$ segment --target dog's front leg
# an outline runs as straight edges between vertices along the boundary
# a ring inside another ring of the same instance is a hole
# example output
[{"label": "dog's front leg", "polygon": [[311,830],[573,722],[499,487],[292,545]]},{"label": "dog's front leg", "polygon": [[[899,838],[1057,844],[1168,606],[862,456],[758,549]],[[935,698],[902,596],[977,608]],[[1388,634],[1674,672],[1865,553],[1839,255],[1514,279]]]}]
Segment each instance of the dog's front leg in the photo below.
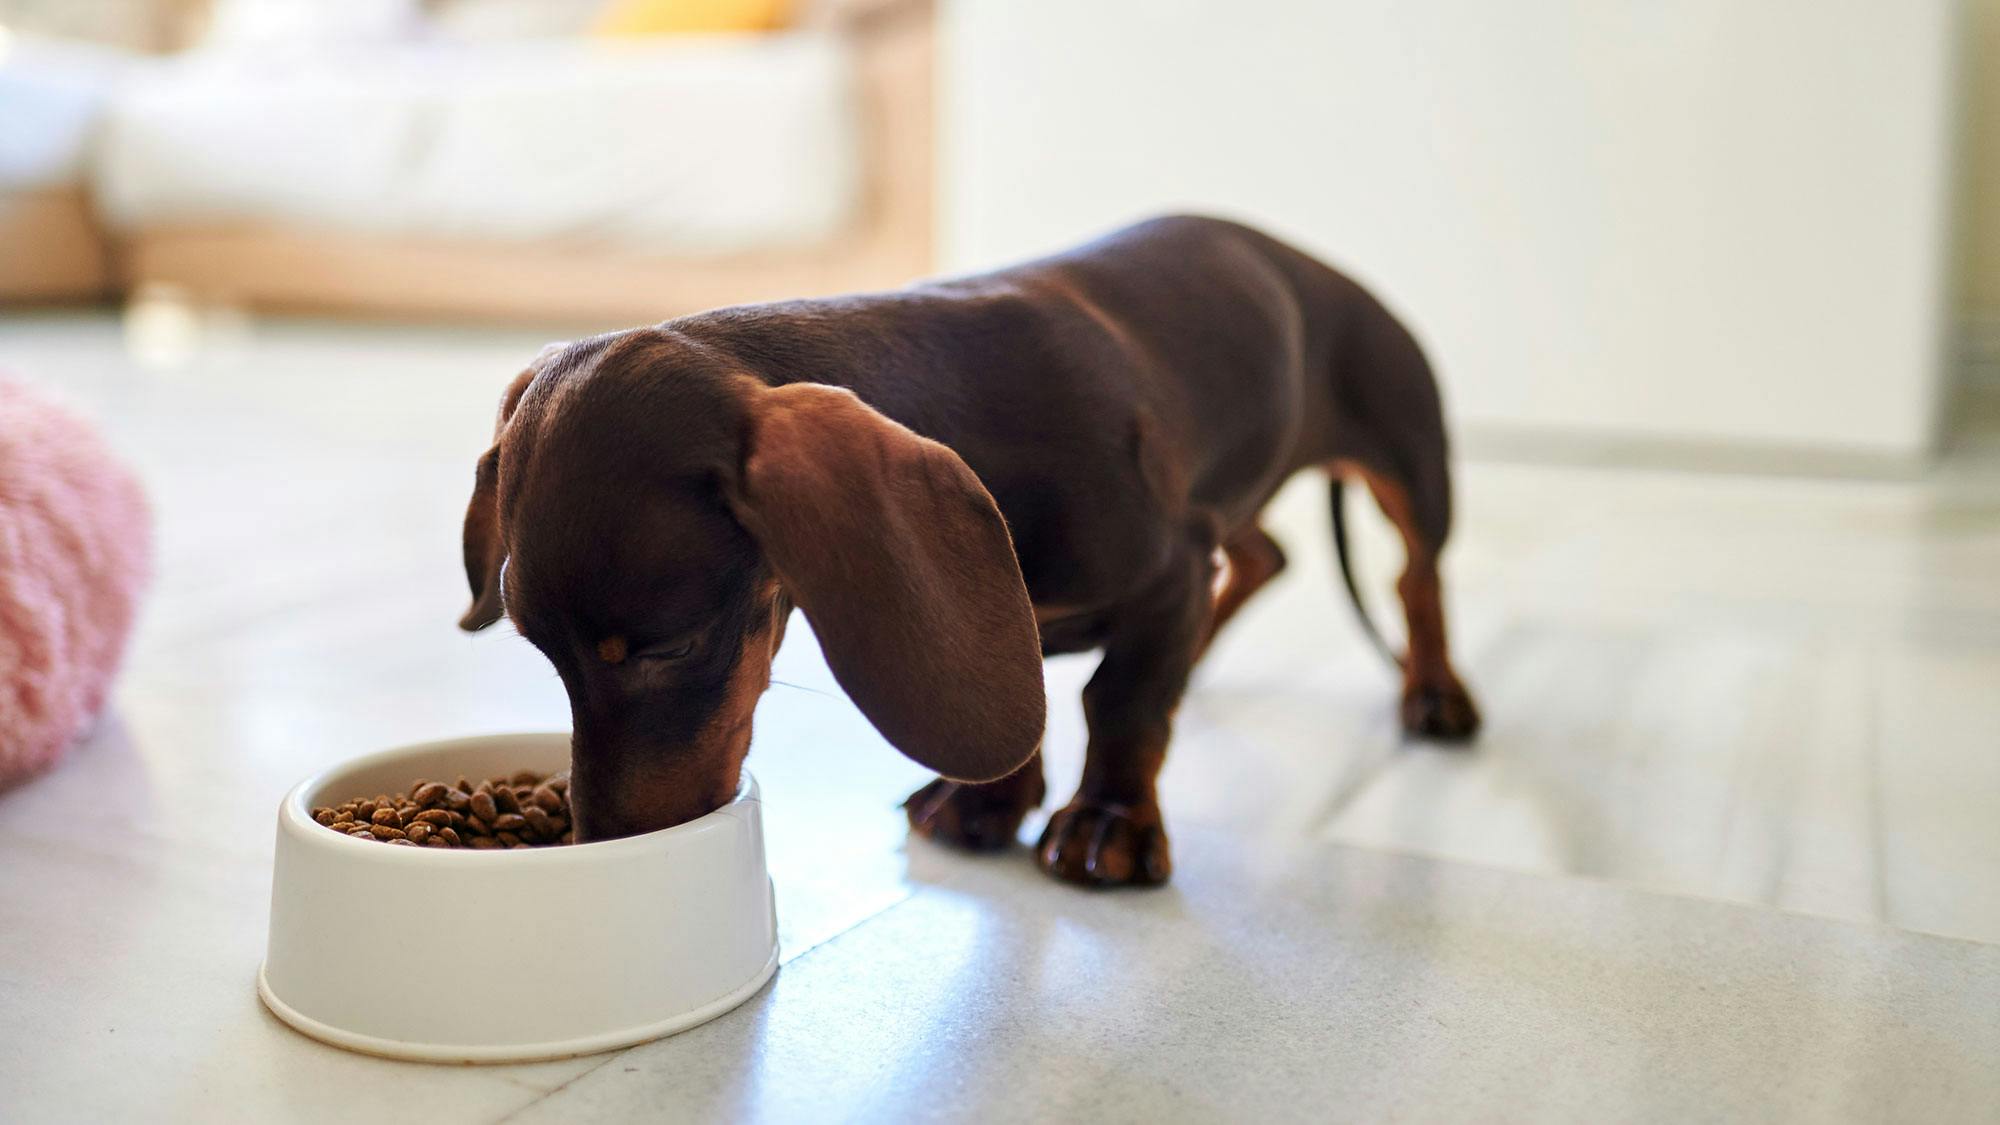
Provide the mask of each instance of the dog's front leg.
[{"label": "dog's front leg", "polygon": [[1012,844],[1026,814],[1041,805],[1047,792],[1040,751],[1013,773],[992,783],[963,783],[939,777],[916,791],[903,803],[912,832],[938,842],[974,851],[998,851]]},{"label": "dog's front leg", "polygon": [[1036,849],[1039,866],[1058,879],[1095,887],[1161,884],[1171,875],[1171,858],[1155,788],[1171,735],[1172,719],[1214,612],[1210,586],[1215,573],[1213,536],[1194,534],[1154,584],[1116,614],[1111,623],[1103,660],[1082,693],[1089,738],[1082,781],[1075,797],[1052,816]]}]

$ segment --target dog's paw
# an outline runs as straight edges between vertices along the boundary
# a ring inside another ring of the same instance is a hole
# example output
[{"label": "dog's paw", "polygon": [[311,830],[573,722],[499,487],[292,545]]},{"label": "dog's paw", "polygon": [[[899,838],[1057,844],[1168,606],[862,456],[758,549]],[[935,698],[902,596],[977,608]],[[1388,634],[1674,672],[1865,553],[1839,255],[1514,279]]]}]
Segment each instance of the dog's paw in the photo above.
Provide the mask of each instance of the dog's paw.
[{"label": "dog's paw", "polygon": [[1038,775],[1032,787],[1008,779],[987,785],[967,784],[938,778],[913,793],[903,804],[913,833],[944,844],[972,851],[987,852],[1004,849],[1011,844],[1028,812],[1041,804],[1045,791]]},{"label": "dog's paw", "polygon": [[1093,803],[1078,798],[1052,816],[1035,850],[1039,867],[1059,880],[1091,887],[1148,886],[1166,883],[1171,873],[1170,849],[1157,808]]},{"label": "dog's paw", "polygon": [[1481,724],[1479,711],[1467,690],[1454,679],[1441,683],[1413,683],[1406,686],[1401,703],[1401,721],[1406,732],[1416,737],[1443,742],[1465,742],[1475,735]]}]

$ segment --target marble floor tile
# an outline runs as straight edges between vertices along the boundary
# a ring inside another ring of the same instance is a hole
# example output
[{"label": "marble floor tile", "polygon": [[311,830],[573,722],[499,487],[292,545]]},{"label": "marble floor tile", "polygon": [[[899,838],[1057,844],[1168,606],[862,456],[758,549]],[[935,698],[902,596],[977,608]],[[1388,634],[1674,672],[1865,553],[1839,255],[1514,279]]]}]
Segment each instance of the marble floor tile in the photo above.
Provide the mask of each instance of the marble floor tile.
[{"label": "marble floor tile", "polygon": [[[1528,870],[1581,875],[1989,941],[2000,940],[2000,818],[1990,815],[2000,708],[2000,474],[1936,482],[1793,481],[1480,465],[1465,469],[1461,519],[1447,567],[1459,665],[1485,709],[1486,731],[1469,751],[1406,743],[1394,726],[1394,676],[1365,648],[1337,591],[1318,482],[1299,482],[1279,495],[1268,522],[1293,556],[1292,568],[1247,608],[1195,677],[1163,780],[1170,819],[1407,850]],[[1393,624],[1396,548],[1368,521],[1359,547],[1379,615]],[[1060,770],[1075,771],[1081,719],[1059,702]]]},{"label": "marble floor tile", "polygon": [[935,885],[785,968],[769,991],[705,1028],[621,1054],[507,1120],[524,1123],[587,1120],[1263,1121],[1978,1120],[2000,1102],[2000,948],[1429,859],[1297,841],[1256,846],[1232,833],[1184,829],[1187,852],[1171,887],[1159,893],[1081,895],[1042,881],[1022,864],[939,855],[913,844],[912,870]]}]

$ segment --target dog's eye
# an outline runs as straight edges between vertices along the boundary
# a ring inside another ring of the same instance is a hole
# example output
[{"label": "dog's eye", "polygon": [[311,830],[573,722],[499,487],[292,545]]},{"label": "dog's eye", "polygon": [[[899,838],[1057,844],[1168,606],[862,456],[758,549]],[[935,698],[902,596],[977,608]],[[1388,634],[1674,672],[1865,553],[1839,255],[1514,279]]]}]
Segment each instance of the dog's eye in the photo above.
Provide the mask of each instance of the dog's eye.
[{"label": "dog's eye", "polygon": [[695,643],[692,639],[646,646],[633,653],[635,659],[670,661],[683,659],[692,653],[695,647]]}]

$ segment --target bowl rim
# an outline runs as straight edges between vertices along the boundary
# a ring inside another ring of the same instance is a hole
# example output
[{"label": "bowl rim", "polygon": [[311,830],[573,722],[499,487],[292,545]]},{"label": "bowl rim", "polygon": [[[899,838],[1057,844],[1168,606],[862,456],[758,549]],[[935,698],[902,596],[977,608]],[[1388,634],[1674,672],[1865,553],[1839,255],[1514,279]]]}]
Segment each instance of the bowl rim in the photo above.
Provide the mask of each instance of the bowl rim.
[{"label": "bowl rim", "polygon": [[739,805],[761,801],[761,789],[749,770],[741,770],[737,792],[728,803],[696,819],[648,833],[588,843],[513,849],[433,848],[397,848],[378,841],[363,841],[331,830],[312,819],[306,795],[328,785],[335,776],[381,765],[422,752],[528,738],[571,738],[570,732],[541,730],[495,733],[440,739],[394,746],[337,762],[319,770],[294,785],[280,802],[280,827],[306,846],[348,848],[354,860],[396,863],[460,863],[469,862],[568,863],[590,860],[609,860],[654,851],[693,836],[724,827],[722,821],[735,819]]}]

